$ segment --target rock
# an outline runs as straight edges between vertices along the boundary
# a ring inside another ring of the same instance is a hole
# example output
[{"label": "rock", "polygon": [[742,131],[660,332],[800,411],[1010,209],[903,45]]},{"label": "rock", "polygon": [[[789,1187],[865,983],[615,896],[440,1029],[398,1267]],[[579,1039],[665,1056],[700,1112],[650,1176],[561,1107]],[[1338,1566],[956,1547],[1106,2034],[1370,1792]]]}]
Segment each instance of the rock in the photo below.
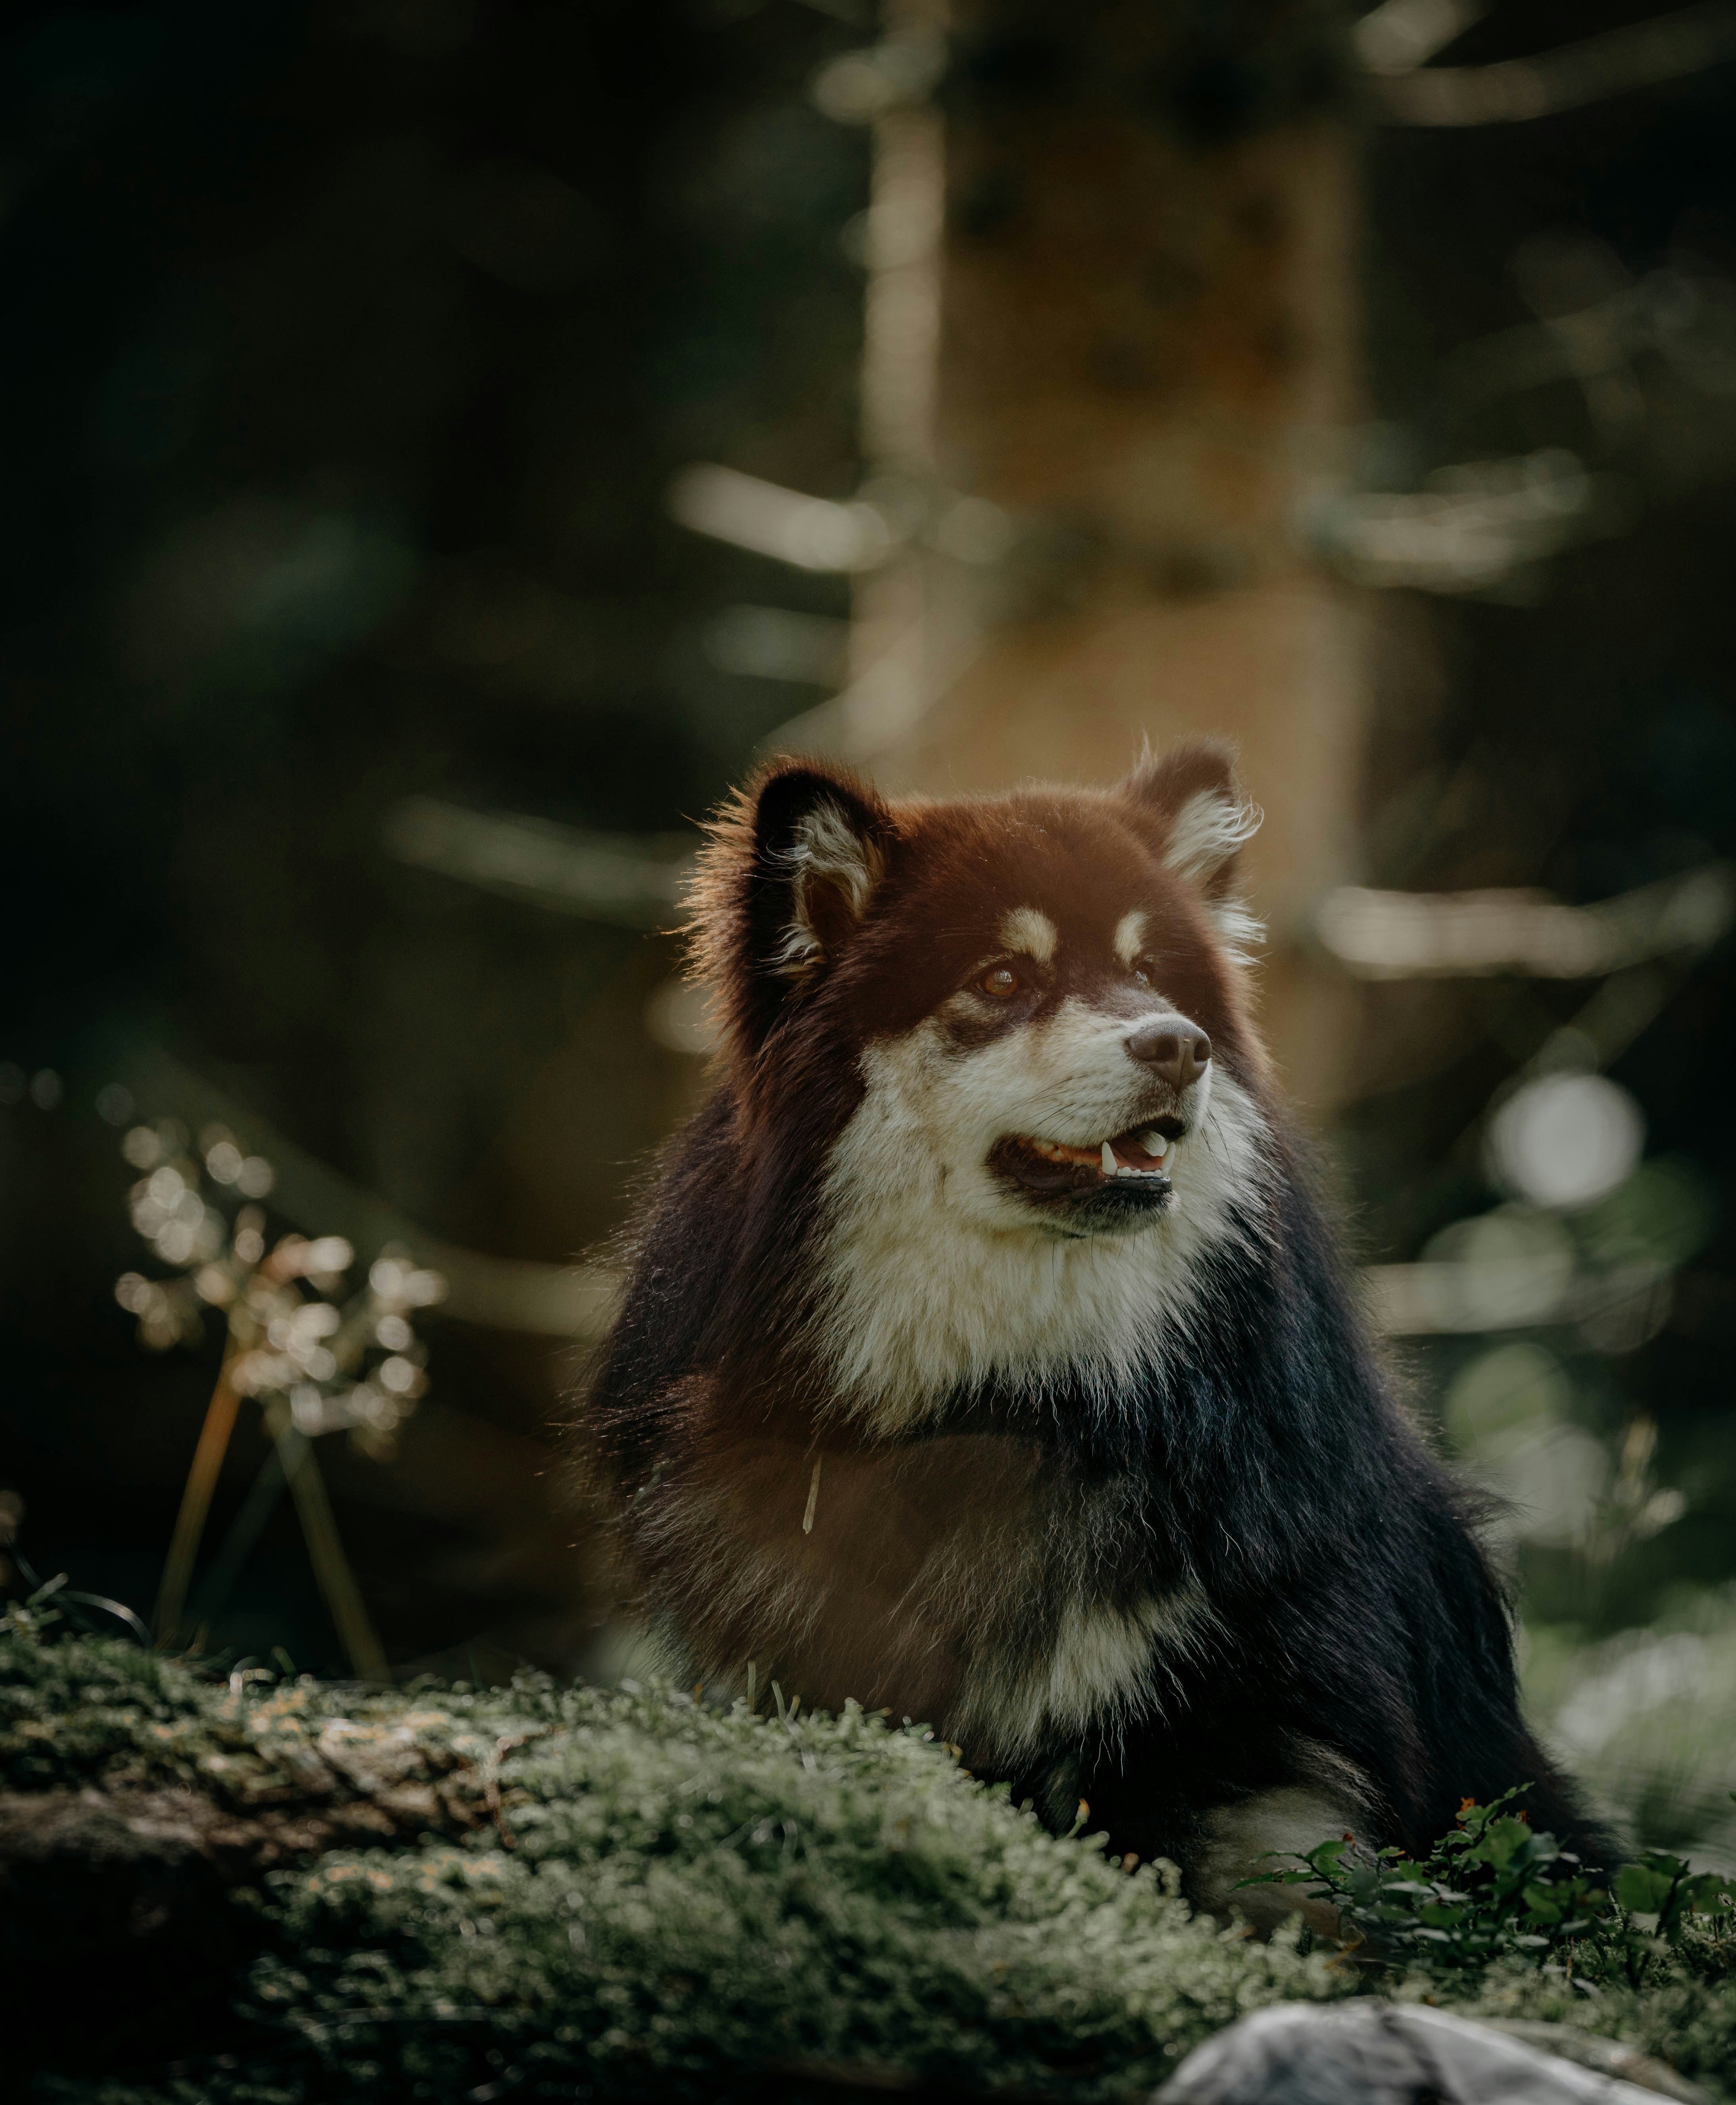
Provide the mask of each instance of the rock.
[{"label": "rock", "polygon": [[1575,2033],[1565,2055],[1560,2040],[1515,2036],[1515,2029],[1479,2024],[1424,2005],[1401,2005],[1369,2000],[1327,2005],[1283,2004],[1245,2018],[1194,2051],[1151,2102],[1153,2105],[1654,2105],[1659,2093],[1691,2101],[1700,2094],[1658,2065],[1611,2042],[1582,2041]]}]

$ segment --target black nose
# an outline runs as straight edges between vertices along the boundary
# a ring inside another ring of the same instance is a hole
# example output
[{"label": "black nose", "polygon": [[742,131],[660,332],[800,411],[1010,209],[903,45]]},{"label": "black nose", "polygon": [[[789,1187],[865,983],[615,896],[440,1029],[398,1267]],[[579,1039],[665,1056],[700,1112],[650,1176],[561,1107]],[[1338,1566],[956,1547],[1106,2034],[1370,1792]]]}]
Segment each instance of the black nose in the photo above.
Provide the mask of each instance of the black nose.
[{"label": "black nose", "polygon": [[1124,1042],[1130,1056],[1170,1083],[1179,1092],[1203,1075],[1212,1057],[1212,1045],[1207,1034],[1185,1019],[1167,1017],[1147,1020],[1129,1033]]}]

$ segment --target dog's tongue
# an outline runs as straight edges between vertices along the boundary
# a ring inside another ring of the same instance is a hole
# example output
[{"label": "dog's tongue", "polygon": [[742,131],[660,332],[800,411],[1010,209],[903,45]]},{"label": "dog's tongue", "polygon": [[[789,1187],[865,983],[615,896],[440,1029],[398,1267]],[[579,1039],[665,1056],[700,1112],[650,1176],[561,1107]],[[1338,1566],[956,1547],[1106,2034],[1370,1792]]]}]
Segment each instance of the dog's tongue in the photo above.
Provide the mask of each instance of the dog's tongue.
[{"label": "dog's tongue", "polygon": [[999,1142],[990,1157],[993,1166],[1003,1169],[1028,1189],[1045,1193],[1080,1189],[1104,1182],[1100,1163],[1094,1166],[1087,1161],[1057,1159],[1041,1154],[1015,1138]]}]

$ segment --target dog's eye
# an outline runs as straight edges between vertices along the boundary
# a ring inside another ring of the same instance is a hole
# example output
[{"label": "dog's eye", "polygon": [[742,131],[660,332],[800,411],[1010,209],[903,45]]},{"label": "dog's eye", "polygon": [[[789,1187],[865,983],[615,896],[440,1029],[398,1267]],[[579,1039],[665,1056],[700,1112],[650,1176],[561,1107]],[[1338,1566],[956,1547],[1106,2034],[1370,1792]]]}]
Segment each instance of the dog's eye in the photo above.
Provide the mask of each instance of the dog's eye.
[{"label": "dog's eye", "polygon": [[1131,968],[1133,977],[1140,983],[1148,986],[1151,984],[1150,960],[1141,958]]},{"label": "dog's eye", "polygon": [[975,983],[976,990],[1001,1001],[1011,999],[1022,990],[1020,976],[1010,966],[999,965],[982,975]]}]

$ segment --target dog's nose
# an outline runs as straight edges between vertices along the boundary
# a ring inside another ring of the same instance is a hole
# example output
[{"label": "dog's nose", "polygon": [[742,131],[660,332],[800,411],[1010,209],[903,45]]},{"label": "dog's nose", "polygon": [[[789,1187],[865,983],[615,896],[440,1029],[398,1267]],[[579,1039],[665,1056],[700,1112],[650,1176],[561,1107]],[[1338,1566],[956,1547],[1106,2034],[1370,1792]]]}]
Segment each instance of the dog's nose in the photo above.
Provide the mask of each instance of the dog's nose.
[{"label": "dog's nose", "polygon": [[1212,1044],[1207,1034],[1185,1019],[1167,1017],[1147,1020],[1129,1033],[1124,1042],[1129,1055],[1180,1091],[1203,1075],[1212,1057]]}]

